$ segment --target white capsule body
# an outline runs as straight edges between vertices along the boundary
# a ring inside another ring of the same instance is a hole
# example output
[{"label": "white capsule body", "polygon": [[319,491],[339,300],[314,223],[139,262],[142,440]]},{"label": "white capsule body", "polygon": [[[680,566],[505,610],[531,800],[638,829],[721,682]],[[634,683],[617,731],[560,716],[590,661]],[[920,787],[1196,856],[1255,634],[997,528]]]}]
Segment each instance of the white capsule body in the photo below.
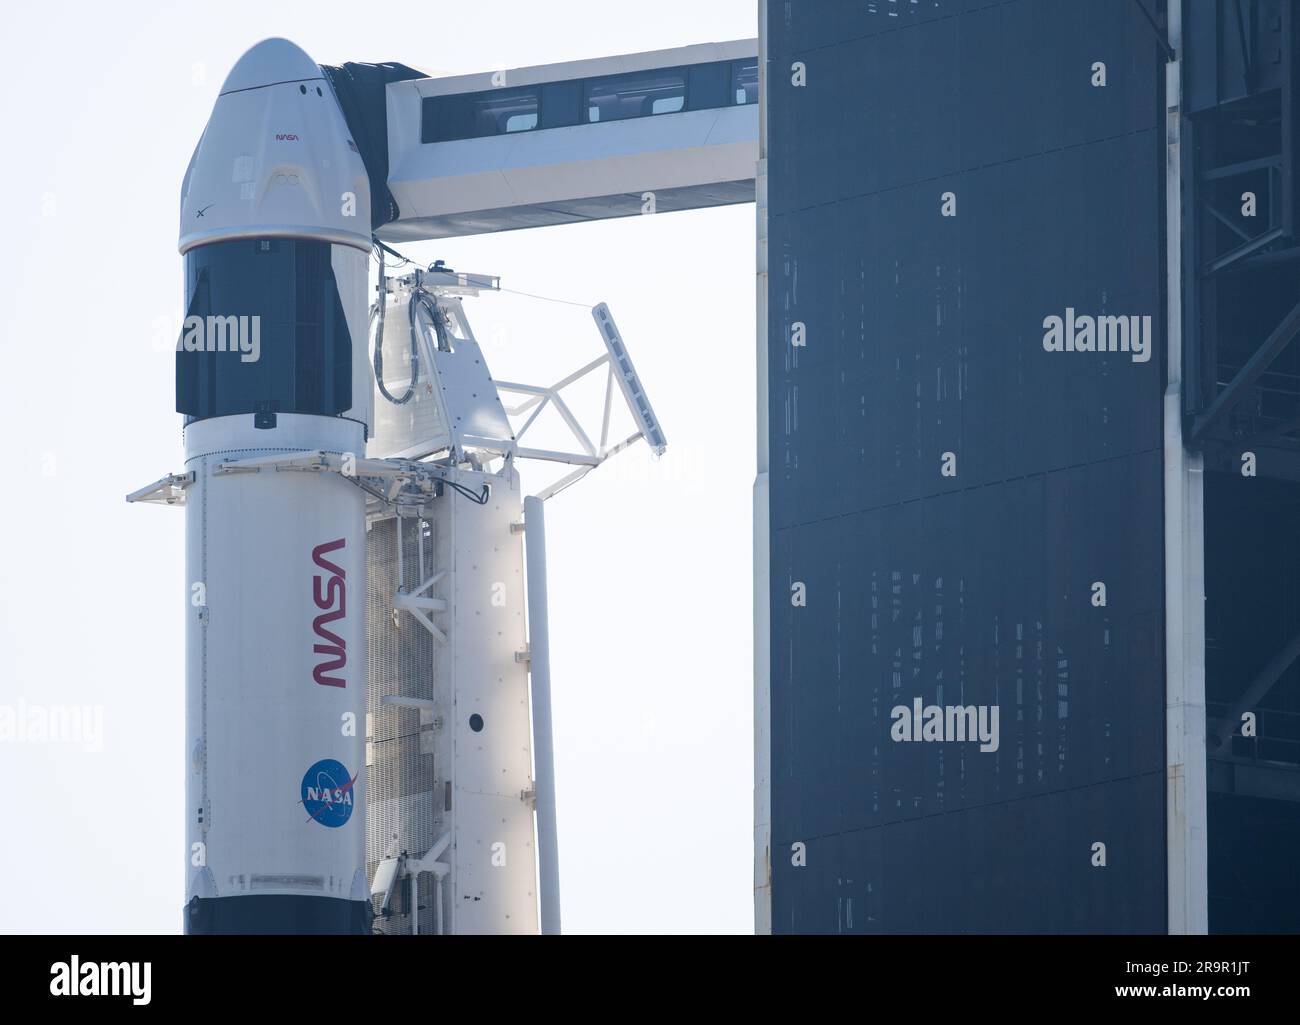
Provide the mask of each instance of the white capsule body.
[{"label": "white capsule body", "polygon": [[[342,904],[368,901],[364,868],[365,542],[364,494],[338,474],[288,471],[222,472],[230,461],[274,457],[293,450],[362,451],[362,428],[345,418],[280,415],[274,429],[253,429],[250,416],[200,420],[186,428],[186,469],[196,475],[187,495],[187,579],[192,583],[187,632],[187,684],[189,899],[308,898],[253,901],[237,907],[219,900],[211,930],[202,915],[195,931],[316,931],[317,923],[342,928],[352,910]],[[315,897],[328,900],[314,911]]]},{"label": "white capsule body", "polygon": [[192,932],[368,932],[370,906],[365,869],[365,495],[352,479],[338,473],[297,470],[264,462],[317,451],[362,458],[370,419],[371,385],[367,347],[370,204],[366,174],[330,86],[308,56],[285,40],[267,40],[246,53],[228,77],[186,176],[182,199],[180,250],[185,256],[186,318],[177,354],[177,410],[185,415],[186,470],[195,476],[187,492],[187,729],[186,930]]}]

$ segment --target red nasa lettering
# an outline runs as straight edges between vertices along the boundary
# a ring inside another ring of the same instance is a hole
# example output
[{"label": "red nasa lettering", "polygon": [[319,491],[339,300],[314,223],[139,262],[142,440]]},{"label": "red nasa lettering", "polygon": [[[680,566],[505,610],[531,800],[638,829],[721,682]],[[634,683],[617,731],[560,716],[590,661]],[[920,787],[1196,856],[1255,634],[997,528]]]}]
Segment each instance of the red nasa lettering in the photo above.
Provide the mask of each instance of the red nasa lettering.
[{"label": "red nasa lettering", "polygon": [[318,609],[329,610],[314,618],[313,627],[316,636],[325,643],[316,643],[312,651],[318,655],[333,656],[318,663],[313,670],[313,678],[318,685],[346,687],[346,682],[341,675],[331,676],[326,674],[343,671],[347,662],[346,641],[326,625],[346,617],[346,574],[344,569],[325,558],[327,554],[345,548],[346,539],[339,539],[318,545],[313,549],[312,558],[316,566],[329,571],[329,575],[315,574],[312,596]]}]

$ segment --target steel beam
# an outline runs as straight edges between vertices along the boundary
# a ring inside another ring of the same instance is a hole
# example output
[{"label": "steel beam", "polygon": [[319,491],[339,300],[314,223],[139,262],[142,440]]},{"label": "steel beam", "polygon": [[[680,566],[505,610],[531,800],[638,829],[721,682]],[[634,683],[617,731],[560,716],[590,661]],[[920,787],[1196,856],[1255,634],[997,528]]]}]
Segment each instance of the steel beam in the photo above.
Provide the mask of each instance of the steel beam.
[{"label": "steel beam", "polygon": [[1209,751],[1216,752],[1222,750],[1228,743],[1243,714],[1251,710],[1260,702],[1300,655],[1300,632],[1297,632],[1256,677],[1234,704],[1209,741]]},{"label": "steel beam", "polygon": [[1288,313],[1223,391],[1217,395],[1207,410],[1195,418],[1189,432],[1189,444],[1196,446],[1202,444],[1210,429],[1234,408],[1300,331],[1300,303],[1297,303]]},{"label": "steel beam", "polygon": [[1205,271],[1206,276],[1212,276],[1253,254],[1259,250],[1283,237],[1285,233],[1281,227],[1276,227],[1252,238],[1224,254],[1217,257],[1206,266]]}]

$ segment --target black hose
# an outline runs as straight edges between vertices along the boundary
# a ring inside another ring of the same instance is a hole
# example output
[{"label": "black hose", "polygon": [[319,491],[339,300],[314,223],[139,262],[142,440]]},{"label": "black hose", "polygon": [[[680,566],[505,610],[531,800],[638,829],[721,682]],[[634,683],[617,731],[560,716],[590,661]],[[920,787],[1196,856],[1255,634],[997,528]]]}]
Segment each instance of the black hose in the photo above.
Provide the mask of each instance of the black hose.
[{"label": "black hose", "polygon": [[418,337],[418,317],[420,309],[425,310],[438,342],[437,348],[441,351],[449,351],[450,347],[446,340],[445,331],[441,315],[436,302],[429,293],[418,287],[412,294],[408,304],[408,312],[413,348]]},{"label": "black hose", "polygon": [[386,289],[384,280],[385,248],[381,243],[379,249],[379,270],[380,296],[378,302],[378,323],[373,360],[376,383],[382,395],[391,403],[398,405],[406,404],[413,396],[419,379],[419,354],[417,329],[414,317],[414,305],[410,309],[412,314],[410,327],[411,351],[411,377],[405,394],[400,398],[395,397],[387,390],[383,377],[383,346],[386,300]]}]

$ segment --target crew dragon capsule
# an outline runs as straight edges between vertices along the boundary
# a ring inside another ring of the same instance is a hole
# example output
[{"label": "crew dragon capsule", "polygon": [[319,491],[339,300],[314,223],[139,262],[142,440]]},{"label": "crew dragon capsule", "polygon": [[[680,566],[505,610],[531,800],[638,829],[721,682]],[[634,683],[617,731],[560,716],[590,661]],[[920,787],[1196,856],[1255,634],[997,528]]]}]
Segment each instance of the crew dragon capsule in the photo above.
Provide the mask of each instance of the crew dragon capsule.
[{"label": "crew dragon capsule", "polygon": [[187,932],[368,932],[370,915],[364,851],[365,586],[365,495],[340,473],[249,472],[250,461],[294,451],[363,455],[371,417],[367,343],[370,201],[367,174],[332,88],[308,54],[284,39],[268,39],[246,52],[227,77],[183,181],[179,249],[184,258],[185,318],[176,356],[176,409],[183,415],[186,468],[187,676],[187,819],[185,928]]},{"label": "crew dragon capsule", "polygon": [[[558,841],[551,733],[543,504],[640,439],[661,454],[665,437],[606,303],[590,309],[601,353],[572,374],[547,374],[550,385],[494,379],[462,301],[500,288],[497,277],[413,265],[380,281],[371,307],[369,273],[374,231],[401,218],[388,186],[386,118],[394,86],[422,75],[398,63],[319,67],[293,43],[271,38],[248,50],[228,75],[186,173],[182,190],[179,248],[184,260],[184,308],[176,355],[176,410],[183,415],[184,469],[126,495],[128,501],[184,506],[186,518],[186,818],[184,926],[188,933],[556,934],[560,930]],[[605,378],[603,415],[584,426],[559,394],[577,382]],[[549,483],[525,497],[518,461],[549,468]],[[521,441],[545,405],[555,406],[554,434]],[[393,336],[388,386],[382,377],[383,338]]]}]

